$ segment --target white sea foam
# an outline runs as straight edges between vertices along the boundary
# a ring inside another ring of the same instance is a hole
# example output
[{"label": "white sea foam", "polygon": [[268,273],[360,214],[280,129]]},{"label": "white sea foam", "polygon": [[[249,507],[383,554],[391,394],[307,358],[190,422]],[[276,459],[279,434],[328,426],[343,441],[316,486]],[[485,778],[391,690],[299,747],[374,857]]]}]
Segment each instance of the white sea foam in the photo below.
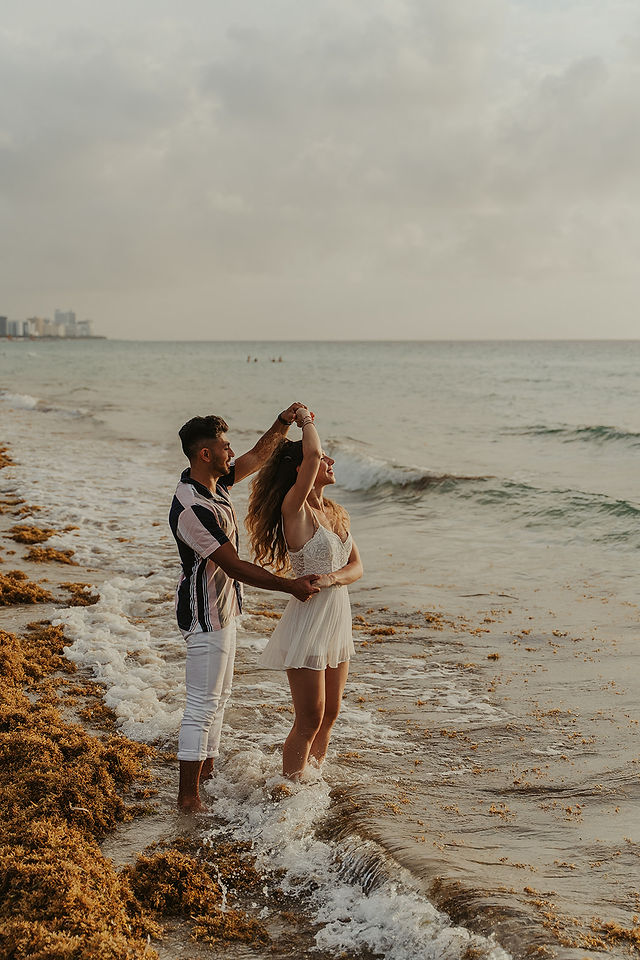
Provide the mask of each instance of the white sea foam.
[{"label": "white sea foam", "polygon": [[41,421],[28,410],[20,410],[7,420],[4,439],[9,442],[17,465],[8,469],[16,480],[16,492],[29,504],[46,505],[46,523],[61,532],[66,526],[75,528],[58,534],[49,543],[58,548],[73,549],[78,566],[94,567],[98,565],[125,574],[147,574],[152,570],[177,570],[177,558],[166,520],[175,477],[169,468],[158,462],[158,448],[141,443],[129,448],[108,438],[92,437],[91,431],[70,429],[68,423]]},{"label": "white sea foam", "polygon": [[[371,687],[372,694],[382,690],[386,699],[392,700],[396,707],[413,708],[417,697],[423,699],[431,711],[439,715],[438,723],[454,726],[469,725],[480,722],[484,724],[508,720],[510,716],[503,708],[491,703],[483,687],[475,681],[472,675],[464,674],[447,664],[411,658],[405,659],[395,655],[390,663],[372,648],[367,649],[369,668],[359,679],[362,693]],[[376,669],[379,661],[383,669]]]},{"label": "white sea foam", "polygon": [[[160,738],[172,737],[177,733],[184,703],[184,687],[181,670],[176,670],[175,660],[183,654],[183,642],[174,630],[166,635],[153,635],[147,627],[152,622],[149,611],[150,603],[158,616],[158,598],[167,592],[167,578],[153,577],[153,582],[145,578],[117,578],[101,585],[99,603],[88,607],[74,607],[57,611],[53,623],[65,626],[67,634],[75,639],[65,650],[65,656],[79,665],[91,669],[95,678],[105,685],[105,702],[116,713],[121,731],[131,738],[150,742]],[[167,612],[161,626],[169,620]]]},{"label": "white sea foam", "polygon": [[69,407],[53,404],[33,395],[0,390],[0,402],[12,410],[34,410],[41,413],[55,414],[64,418],[75,417],[90,417],[90,411],[83,407]]},{"label": "white sea foam", "polygon": [[291,794],[274,803],[270,793],[283,781],[278,769],[279,759],[255,749],[239,751],[220,766],[206,788],[211,812],[226,822],[224,827],[210,831],[211,837],[232,832],[237,840],[251,842],[259,868],[285,871],[278,885],[291,894],[305,893],[307,904],[321,928],[316,935],[316,948],[339,952],[366,949],[381,953],[388,960],[413,960],[461,957],[470,946],[493,960],[505,960],[509,955],[492,941],[473,935],[466,929],[452,925],[450,919],[419,894],[407,873],[395,863],[387,872],[382,863],[376,887],[366,892],[366,884],[358,881],[358,862],[365,858],[384,861],[384,853],[375,844],[355,838],[339,843],[317,837],[317,829],[331,814],[330,786],[317,771],[310,771],[303,784],[290,785]]},{"label": "white sea foam", "polygon": [[20,409],[35,409],[40,402],[38,398],[27,394],[20,394],[0,391],[0,401],[10,407]]}]

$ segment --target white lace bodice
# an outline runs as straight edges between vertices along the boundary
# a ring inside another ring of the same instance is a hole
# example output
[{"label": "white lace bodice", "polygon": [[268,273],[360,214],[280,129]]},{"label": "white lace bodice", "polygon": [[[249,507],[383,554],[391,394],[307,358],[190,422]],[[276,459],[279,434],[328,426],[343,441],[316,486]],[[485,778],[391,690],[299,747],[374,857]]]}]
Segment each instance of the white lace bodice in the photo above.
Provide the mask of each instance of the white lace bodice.
[{"label": "white lace bodice", "polygon": [[300,550],[294,551],[288,550],[295,578],[310,574],[316,574],[320,575],[333,572],[346,565],[352,550],[352,542],[351,533],[347,534],[346,541],[342,541],[338,534],[319,524],[313,535],[303,546]]}]

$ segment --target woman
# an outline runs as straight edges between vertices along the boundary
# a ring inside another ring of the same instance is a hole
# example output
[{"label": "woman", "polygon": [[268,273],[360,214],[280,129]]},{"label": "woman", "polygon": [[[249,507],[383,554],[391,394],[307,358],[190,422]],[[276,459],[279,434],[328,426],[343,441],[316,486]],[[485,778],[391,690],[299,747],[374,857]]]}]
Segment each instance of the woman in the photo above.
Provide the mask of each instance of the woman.
[{"label": "woman", "polygon": [[309,759],[321,764],[326,755],[332,729],[338,715],[351,657],[354,653],[348,585],[361,577],[363,571],[359,553],[349,531],[349,517],[344,509],[324,497],[324,489],[335,482],[332,459],[323,453],[318,433],[309,410],[302,407],[296,411],[296,423],[302,428],[302,441],[284,440],[253,481],[247,523],[257,563],[273,565],[277,571],[291,566],[296,577],[305,574],[317,574],[320,591],[304,603],[291,598],[260,659],[260,665],[266,668],[287,670],[296,719],[283,747],[283,774],[292,779],[299,779]]}]

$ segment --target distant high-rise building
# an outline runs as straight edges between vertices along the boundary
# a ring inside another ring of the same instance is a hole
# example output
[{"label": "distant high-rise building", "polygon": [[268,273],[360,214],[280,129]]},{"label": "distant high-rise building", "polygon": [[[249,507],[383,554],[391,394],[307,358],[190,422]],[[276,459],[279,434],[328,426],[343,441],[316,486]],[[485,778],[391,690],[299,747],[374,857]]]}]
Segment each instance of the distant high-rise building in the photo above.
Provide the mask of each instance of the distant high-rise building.
[{"label": "distant high-rise building", "polygon": [[6,316],[0,316],[0,337],[6,337],[8,332],[8,320]]},{"label": "distant high-rise building", "polygon": [[76,316],[75,312],[71,310],[67,311],[62,311],[56,308],[54,315],[54,322],[59,336],[75,337],[77,335],[76,322]]},{"label": "distant high-rise building", "polygon": [[28,318],[28,322],[30,331],[30,335],[35,336],[44,336],[45,321],[42,317],[32,317]]},{"label": "distant high-rise building", "polygon": [[92,321],[88,319],[85,320],[78,321],[76,325],[76,335],[79,337],[92,337]]},{"label": "distant high-rise building", "polygon": [[20,329],[19,322],[10,320],[8,323],[8,335],[14,337],[18,337],[20,334]]}]

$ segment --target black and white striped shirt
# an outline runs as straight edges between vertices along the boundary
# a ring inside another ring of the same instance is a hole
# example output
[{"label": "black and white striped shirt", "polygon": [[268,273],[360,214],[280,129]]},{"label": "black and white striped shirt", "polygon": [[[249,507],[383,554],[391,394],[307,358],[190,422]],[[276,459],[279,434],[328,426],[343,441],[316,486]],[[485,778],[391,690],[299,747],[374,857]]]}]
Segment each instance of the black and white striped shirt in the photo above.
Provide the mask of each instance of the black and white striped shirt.
[{"label": "black and white striped shirt", "polygon": [[212,554],[223,544],[231,542],[238,551],[239,540],[236,514],[228,491],[234,481],[234,466],[229,473],[217,481],[214,495],[202,484],[191,478],[188,467],[182,474],[173,499],[169,517],[169,523],[177,544],[183,570],[176,591],[176,613],[179,627],[184,634],[215,631],[223,628],[242,612],[242,588],[239,582],[231,579],[212,559]]}]

